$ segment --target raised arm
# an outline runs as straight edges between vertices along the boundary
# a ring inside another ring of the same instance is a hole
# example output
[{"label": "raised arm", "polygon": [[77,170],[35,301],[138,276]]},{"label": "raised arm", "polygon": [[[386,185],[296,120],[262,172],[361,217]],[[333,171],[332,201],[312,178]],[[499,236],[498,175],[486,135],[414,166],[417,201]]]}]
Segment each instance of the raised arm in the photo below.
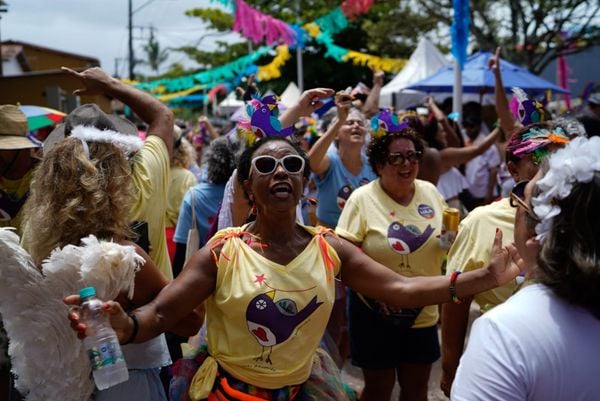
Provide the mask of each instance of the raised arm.
[{"label": "raised arm", "polygon": [[[343,239],[330,239],[330,244],[336,249],[342,265],[341,278],[343,282],[357,292],[386,303],[396,308],[404,308],[438,304],[452,301],[450,290],[450,278],[445,276],[413,277],[408,278],[397,274],[388,268],[374,261],[353,244]],[[478,269],[462,274],[457,278],[455,287],[456,297],[465,298],[477,293],[497,287],[514,279],[520,273],[522,263],[513,245],[502,247],[502,232],[497,230],[489,264],[486,269]]]},{"label": "raised arm", "polygon": [[458,148],[454,147],[443,148],[440,152],[443,168],[448,168],[466,163],[476,157],[482,154],[491,146],[498,141],[501,131],[496,127],[485,139],[478,144]]},{"label": "raised arm", "polygon": [[147,135],[155,135],[162,138],[168,150],[169,158],[171,157],[173,144],[173,115],[169,108],[149,94],[137,89],[109,76],[101,69],[97,67],[91,68],[82,72],[78,72],[66,67],[62,67],[62,70],[77,79],[85,87],[72,92],[76,95],[92,95],[107,94],[119,100],[129,107],[149,126]]},{"label": "raised arm", "polygon": [[368,120],[379,112],[379,105],[380,93],[383,86],[384,80],[385,75],[383,71],[375,71],[373,77],[373,85],[361,110]]},{"label": "raised arm", "polygon": [[339,130],[345,123],[347,119],[349,111],[349,105],[342,104],[336,100],[337,116],[329,126],[326,133],[320,137],[309,151],[308,156],[311,170],[318,175],[324,175],[330,167],[330,161],[327,155],[327,151],[336,137]]},{"label": "raised arm", "polygon": [[447,117],[439,108],[432,97],[428,97],[427,101],[427,105],[430,112],[436,120],[442,127],[446,134],[446,141],[448,142],[448,146],[453,147],[459,146],[461,142],[458,137],[459,133],[457,133],[449,122]]},{"label": "raised arm", "polygon": [[282,127],[288,127],[296,123],[300,117],[307,116],[319,109],[323,104],[322,99],[333,96],[334,92],[332,89],[322,88],[316,88],[304,91],[297,103],[284,112],[280,118],[280,120]]},{"label": "raised arm", "polygon": [[495,55],[488,60],[488,66],[493,72],[495,79],[495,92],[496,112],[497,112],[502,130],[508,134],[506,135],[511,135],[515,128],[515,121],[509,107],[508,101],[503,84],[500,68],[500,52],[501,48],[497,47]]}]

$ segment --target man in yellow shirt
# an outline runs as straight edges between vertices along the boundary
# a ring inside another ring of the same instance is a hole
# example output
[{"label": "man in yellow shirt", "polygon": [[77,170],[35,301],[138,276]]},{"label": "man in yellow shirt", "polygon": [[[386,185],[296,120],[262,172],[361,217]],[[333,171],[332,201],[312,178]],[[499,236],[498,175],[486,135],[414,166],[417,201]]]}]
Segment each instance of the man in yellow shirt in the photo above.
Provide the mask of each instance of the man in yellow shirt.
[{"label": "man in yellow shirt", "polygon": [[[465,272],[484,267],[489,262],[492,245],[497,228],[502,230],[504,244],[511,243],[513,238],[516,209],[512,206],[508,197],[494,203],[476,208],[460,223],[456,239],[449,251],[446,274],[451,276],[454,271]],[[532,124],[514,133],[506,148],[506,160],[508,169],[516,182],[527,181],[533,178],[537,172],[539,164],[551,148],[568,141],[565,131],[547,124]],[[450,391],[464,346],[472,297],[459,304],[453,303],[442,304],[442,374],[440,386],[446,395],[450,397]],[[516,283],[512,283],[478,294],[474,298],[483,313],[508,299],[516,290]]]},{"label": "man in yellow shirt", "polygon": [[[167,250],[165,234],[165,217],[170,176],[169,164],[173,145],[173,115],[169,108],[150,95],[109,76],[99,68],[91,68],[80,73],[64,67],[64,71],[79,81],[83,88],[75,91],[75,95],[87,95],[106,94],[119,100],[129,107],[149,126],[144,146],[131,160],[132,179],[135,190],[135,197],[130,216],[132,221],[145,221],[148,225],[148,234],[150,245],[150,255],[161,272],[170,280],[173,276]],[[55,143],[69,134],[72,128],[77,125],[90,125],[102,129],[109,129],[126,134],[137,135],[137,128],[131,122],[113,115],[107,115],[95,105],[87,104],[76,109],[66,117],[64,122],[50,134],[44,145],[46,151]]]}]

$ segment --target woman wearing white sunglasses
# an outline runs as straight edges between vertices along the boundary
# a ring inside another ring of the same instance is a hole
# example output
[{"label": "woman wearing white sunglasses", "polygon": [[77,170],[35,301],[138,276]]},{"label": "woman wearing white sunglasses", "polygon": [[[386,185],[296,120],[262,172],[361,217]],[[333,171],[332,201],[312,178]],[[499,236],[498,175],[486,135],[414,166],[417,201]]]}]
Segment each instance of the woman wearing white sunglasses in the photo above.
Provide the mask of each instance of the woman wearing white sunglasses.
[{"label": "woman wearing white sunglasses", "polygon": [[[404,278],[370,259],[351,243],[337,236],[329,229],[300,226],[296,220],[296,206],[301,196],[309,172],[304,153],[283,137],[268,137],[260,140],[244,152],[238,165],[238,175],[247,196],[254,201],[257,211],[256,220],[242,227],[222,230],[204,247],[193,256],[178,277],[148,305],[127,314],[116,304],[108,302],[111,322],[121,341],[142,342],[168,329],[204,301],[207,311],[207,350],[195,359],[201,364],[182,399],[203,400],[228,400],[245,393],[243,399],[264,400],[301,400],[305,399],[338,400],[346,399],[339,381],[335,381],[335,371],[327,372],[317,368],[323,358],[318,346],[326,326],[334,299],[334,283],[337,278],[357,291],[398,307],[409,307],[450,301],[454,295],[461,297],[491,288],[514,278],[520,270],[513,262],[513,250],[496,245],[489,268],[464,274],[453,285],[446,276],[432,277]],[[72,315],[72,326],[80,332],[86,328]],[[67,298],[67,303],[78,303],[77,296]],[[320,375],[318,384],[310,372]],[[495,239],[500,245],[500,232]]]}]

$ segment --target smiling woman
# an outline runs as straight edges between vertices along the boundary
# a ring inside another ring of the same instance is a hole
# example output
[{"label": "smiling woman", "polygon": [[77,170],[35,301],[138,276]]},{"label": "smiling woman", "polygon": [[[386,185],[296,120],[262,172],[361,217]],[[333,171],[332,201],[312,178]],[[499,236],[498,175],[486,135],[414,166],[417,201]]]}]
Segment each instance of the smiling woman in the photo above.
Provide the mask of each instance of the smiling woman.
[{"label": "smiling woman", "polygon": [[[515,277],[519,270],[512,262],[510,249],[500,247],[501,233],[497,236],[490,267],[471,273],[465,273],[451,286],[447,277],[403,277],[369,258],[350,242],[338,237],[329,228],[301,226],[296,220],[296,208],[309,172],[306,162],[302,168],[303,152],[285,138],[262,138],[245,151],[238,164],[238,174],[246,194],[256,204],[256,220],[241,227],[221,230],[191,258],[179,276],[148,305],[133,311],[138,330],[134,331],[134,319],[122,311],[118,304],[108,302],[112,325],[121,340],[132,338],[134,342],[144,341],[170,328],[191,310],[205,301],[207,313],[207,344],[193,355],[192,368],[180,369],[191,374],[172,399],[215,400],[240,399],[239,392],[253,394],[255,400],[312,400],[329,401],[349,399],[342,386],[338,371],[327,354],[318,347],[329,319],[335,296],[334,285],[337,277],[356,291],[377,299],[394,308],[413,307],[450,301],[453,295],[461,297],[493,287]],[[296,115],[306,115],[316,107],[315,94],[327,91],[312,90],[304,93],[295,109]],[[86,329],[76,316],[71,316],[73,328],[80,331]],[[66,303],[79,303],[78,297],[69,297]],[[434,211],[421,208],[421,212],[429,215]]]},{"label": "smiling woman", "polygon": [[[384,110],[372,120],[375,138],[371,142],[368,149],[369,162],[379,178],[354,192],[348,201],[340,218],[336,232],[341,236],[355,243],[369,256],[396,273],[408,276],[440,276],[442,259],[445,253],[441,247],[438,238],[441,232],[442,214],[446,204],[432,183],[416,179],[419,172],[419,163],[423,150],[423,145],[416,132],[405,123],[399,123],[391,110]],[[400,384],[402,395],[412,400],[427,399],[427,384],[432,363],[439,358],[440,354],[437,332],[438,310],[435,306],[398,310],[388,304],[376,301],[358,292],[351,291],[349,307],[351,350],[353,364],[362,368],[365,379],[365,387],[361,400],[389,400],[396,376]]]}]

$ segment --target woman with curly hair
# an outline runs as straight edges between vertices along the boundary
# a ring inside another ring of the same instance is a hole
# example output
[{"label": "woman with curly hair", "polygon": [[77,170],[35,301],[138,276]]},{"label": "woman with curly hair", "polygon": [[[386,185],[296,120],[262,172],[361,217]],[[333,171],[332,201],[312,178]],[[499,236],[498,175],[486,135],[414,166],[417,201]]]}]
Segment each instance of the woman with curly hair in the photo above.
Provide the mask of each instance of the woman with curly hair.
[{"label": "woman with curly hair", "polygon": [[[367,152],[369,162],[379,178],[355,191],[347,202],[335,232],[358,246],[370,257],[394,272],[408,277],[439,276],[445,251],[440,246],[439,239],[442,223],[442,214],[446,204],[434,185],[429,182],[417,179],[419,164],[424,148],[420,136],[405,122],[399,123],[391,110],[382,110],[373,120],[374,135]],[[351,355],[353,364],[362,368],[365,380],[365,387],[361,397],[362,401],[389,400],[397,377],[404,400],[426,400],[428,381],[432,363],[440,357],[437,329],[438,306],[400,309],[386,303],[377,301],[359,291],[352,291],[349,298],[349,319]]]},{"label": "woman with curly hair", "polygon": [[543,160],[539,173],[530,181],[522,181],[516,184],[511,193],[511,203],[517,208],[514,226],[516,246],[527,270],[526,280],[519,291],[504,303],[484,315],[474,323],[466,351],[461,360],[452,389],[452,400],[488,400],[492,399],[513,400],[597,400],[600,389],[596,367],[600,358],[600,238],[599,212],[600,194],[600,137],[586,138],[578,137]]},{"label": "woman with curly hair", "polygon": [[[115,299],[124,309],[129,310],[144,305],[154,298],[168,282],[144,250],[131,241],[135,236],[129,225],[129,214],[133,199],[132,175],[129,158],[142,147],[142,142],[139,138],[117,132],[79,125],[74,127],[69,137],[55,144],[47,153],[34,173],[31,186],[31,194],[25,205],[24,224],[28,228],[27,248],[35,264],[39,267],[54,249],[72,245],[79,246],[82,238],[93,235],[97,238],[135,247],[136,252],[144,258],[144,264],[135,276],[133,297],[129,299],[126,293],[122,293]],[[111,388],[96,392],[94,400],[113,400],[125,398],[151,400],[167,400],[159,376],[160,367],[168,365],[170,361],[164,337],[160,336],[139,345],[124,345],[123,350],[130,374],[129,380]],[[193,312],[175,329],[183,335],[193,334],[201,320]]]}]

